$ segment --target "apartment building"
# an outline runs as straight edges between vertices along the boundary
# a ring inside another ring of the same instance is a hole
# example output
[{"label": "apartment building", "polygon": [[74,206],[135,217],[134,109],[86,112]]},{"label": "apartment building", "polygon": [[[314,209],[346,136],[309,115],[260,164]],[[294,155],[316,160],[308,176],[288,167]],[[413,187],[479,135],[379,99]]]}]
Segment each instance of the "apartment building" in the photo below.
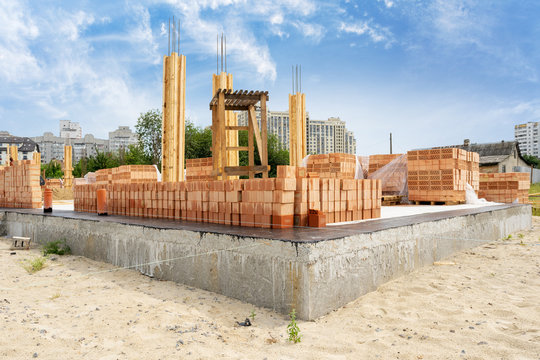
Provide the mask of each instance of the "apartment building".
[{"label": "apartment building", "polygon": [[527,122],[529,123],[515,125],[515,139],[519,146],[520,152],[523,154],[530,155],[538,157],[540,156],[540,149],[539,142],[540,138],[539,131],[539,122]]}]

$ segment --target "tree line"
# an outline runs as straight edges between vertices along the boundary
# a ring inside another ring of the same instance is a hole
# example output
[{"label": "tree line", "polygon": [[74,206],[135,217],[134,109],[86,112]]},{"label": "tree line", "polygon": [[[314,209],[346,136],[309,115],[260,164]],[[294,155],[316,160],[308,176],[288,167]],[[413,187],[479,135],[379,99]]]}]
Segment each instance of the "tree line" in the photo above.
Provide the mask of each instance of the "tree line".
[{"label": "tree line", "polygon": [[[73,167],[73,177],[82,177],[89,172],[94,172],[101,169],[117,167],[123,165],[149,165],[154,164],[161,168],[162,114],[160,110],[154,109],[140,115],[135,128],[139,140],[136,145],[129,145],[127,149],[121,149],[117,152],[103,152],[97,151],[96,155],[81,158]],[[186,118],[185,127],[185,159],[212,157],[212,132],[210,127],[199,127]],[[274,135],[268,135],[268,163],[272,166],[268,176],[275,177],[277,165],[289,165],[289,151],[284,149],[278,138]],[[57,160],[53,160],[48,164],[41,165],[47,178],[60,178],[64,175],[60,164]],[[248,146],[248,140],[247,131],[239,131],[239,146]],[[248,166],[248,152],[240,152],[240,165]],[[256,146],[255,161],[260,163],[260,157]]]}]

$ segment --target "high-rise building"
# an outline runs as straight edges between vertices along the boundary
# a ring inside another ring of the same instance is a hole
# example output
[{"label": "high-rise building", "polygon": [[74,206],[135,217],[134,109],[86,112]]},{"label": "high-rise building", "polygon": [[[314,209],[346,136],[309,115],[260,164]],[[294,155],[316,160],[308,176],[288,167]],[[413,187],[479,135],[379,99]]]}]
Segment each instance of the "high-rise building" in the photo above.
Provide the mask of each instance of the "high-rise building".
[{"label": "high-rise building", "polygon": [[308,116],[307,123],[307,154],[341,153],[356,154],[356,140],[353,133],[345,128],[345,122],[338,117],[332,117],[327,120],[311,120]]},{"label": "high-rise building", "polygon": [[82,129],[79,123],[77,122],[72,122],[69,120],[60,120],[60,137],[64,138],[77,139],[83,138],[82,137]]},{"label": "high-rise building", "polygon": [[33,160],[33,153],[39,150],[37,144],[31,139],[27,137],[23,137],[13,136],[5,131],[0,131],[0,165],[7,165],[10,160],[8,146],[17,146],[18,152],[18,159],[12,159],[15,160]]},{"label": "high-rise building", "polygon": [[128,126],[121,126],[116,130],[109,133],[109,151],[113,152],[117,152],[121,149],[127,149],[129,145],[133,145],[137,144],[138,140],[137,134],[133,132]]},{"label": "high-rise building", "polygon": [[515,139],[518,143],[520,151],[523,154],[530,155],[538,157],[540,154],[540,149],[539,142],[540,138],[539,131],[539,122],[527,122],[529,123],[515,125]]},{"label": "high-rise building", "polygon": [[[267,108],[267,123],[268,135],[272,134],[276,136],[284,149],[289,149],[289,115],[288,111],[271,111]],[[246,111],[242,111],[237,113],[238,123],[239,126],[248,126],[248,115]],[[255,111],[259,128],[261,124],[260,107],[256,106]]]},{"label": "high-rise building", "polygon": [[[306,133],[308,154],[322,154],[338,152],[341,153],[356,154],[356,140],[353,133],[345,128],[345,122],[338,118],[331,117],[327,120],[311,120],[306,112],[307,124],[307,129]],[[267,122],[268,134],[275,134],[285,149],[289,150],[289,115],[288,111],[273,111],[267,110]],[[248,120],[247,112],[238,112],[238,126],[247,126]],[[260,108],[256,107],[255,111],[259,126],[260,128]]]}]

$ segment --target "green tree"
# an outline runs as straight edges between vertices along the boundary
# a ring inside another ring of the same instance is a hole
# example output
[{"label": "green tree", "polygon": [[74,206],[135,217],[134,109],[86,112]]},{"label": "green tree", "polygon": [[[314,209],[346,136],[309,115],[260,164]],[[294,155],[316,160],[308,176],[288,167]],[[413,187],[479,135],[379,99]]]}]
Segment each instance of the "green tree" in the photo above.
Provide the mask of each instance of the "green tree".
[{"label": "green tree", "polygon": [[146,113],[140,115],[135,126],[139,141],[139,145],[146,156],[151,159],[151,164],[159,164],[161,161],[162,148],[161,150],[162,132],[162,115],[161,111],[157,109],[147,111]]},{"label": "green tree", "polygon": [[212,132],[210,127],[203,128],[196,126],[188,119],[186,119],[185,126],[185,158],[187,159],[202,158],[211,157],[212,155],[211,149],[212,145]]},{"label": "green tree", "polygon": [[53,159],[46,165],[44,165],[45,175],[46,178],[62,178],[64,174],[62,170],[62,168],[61,163],[57,160]]},{"label": "green tree", "polygon": [[130,165],[141,165],[152,164],[152,159],[147,156],[139,144],[135,145],[128,145],[128,149],[125,153],[124,158],[125,164]]}]

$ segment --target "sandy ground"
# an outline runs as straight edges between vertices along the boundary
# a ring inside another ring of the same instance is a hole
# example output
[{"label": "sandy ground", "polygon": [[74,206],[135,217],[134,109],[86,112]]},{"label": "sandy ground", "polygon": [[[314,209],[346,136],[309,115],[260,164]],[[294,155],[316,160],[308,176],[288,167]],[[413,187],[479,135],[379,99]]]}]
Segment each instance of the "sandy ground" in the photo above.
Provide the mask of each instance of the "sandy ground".
[{"label": "sandy ground", "polygon": [[[10,255],[7,240],[0,241],[0,359],[199,359],[297,359],[540,359],[540,219],[533,218],[533,230],[516,234],[509,240],[501,240],[466,251],[388,283],[342,308],[312,322],[298,321],[303,340],[298,344],[288,343],[286,333],[288,317],[216,294],[169,282],[151,279],[131,270],[120,270],[110,265],[75,256],[61,256],[47,260],[46,267],[33,275],[28,274],[21,265],[22,260],[39,256],[38,248]],[[240,327],[235,323],[245,319],[253,309],[256,314],[252,327]]]}]

